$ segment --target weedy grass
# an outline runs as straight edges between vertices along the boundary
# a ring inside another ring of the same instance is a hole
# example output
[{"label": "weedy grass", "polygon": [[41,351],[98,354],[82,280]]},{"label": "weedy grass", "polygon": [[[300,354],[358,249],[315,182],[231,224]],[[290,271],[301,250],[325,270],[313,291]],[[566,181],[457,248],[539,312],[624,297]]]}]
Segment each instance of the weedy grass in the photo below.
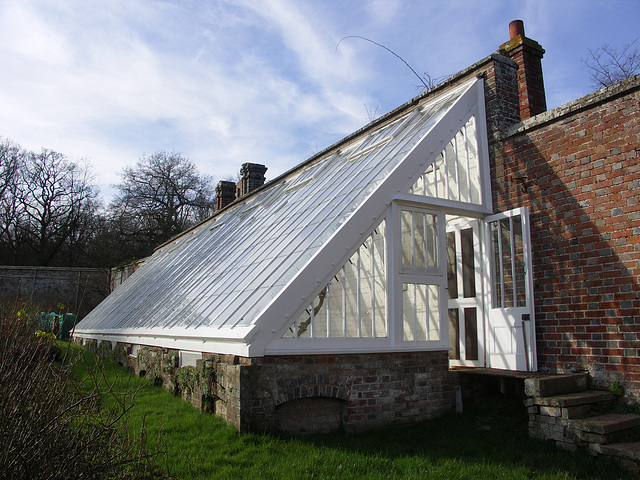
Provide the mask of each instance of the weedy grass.
[{"label": "weedy grass", "polygon": [[[131,421],[136,429],[145,428],[150,442],[161,442],[172,471],[181,479],[378,479],[382,480],[401,479],[629,479],[638,477],[621,469],[608,459],[592,457],[583,452],[573,453],[559,450],[552,444],[528,438],[527,415],[520,399],[499,396],[484,398],[466,407],[464,413],[446,415],[438,419],[409,426],[375,430],[363,433],[300,437],[262,433],[239,434],[217,417],[201,413],[184,401],[168,392],[127,374],[125,369],[109,363],[104,369],[110,377],[104,381],[123,382],[123,386],[131,386],[130,382],[142,382],[131,410]],[[88,356],[82,365],[89,366],[93,360]]]}]

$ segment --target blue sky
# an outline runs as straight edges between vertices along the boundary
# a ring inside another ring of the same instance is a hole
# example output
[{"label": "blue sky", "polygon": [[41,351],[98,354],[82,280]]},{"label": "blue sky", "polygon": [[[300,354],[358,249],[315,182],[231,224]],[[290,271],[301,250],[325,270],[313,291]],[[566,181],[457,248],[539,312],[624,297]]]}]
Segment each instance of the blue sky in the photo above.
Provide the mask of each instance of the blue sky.
[{"label": "blue sky", "polygon": [[510,20],[523,19],[527,36],[538,41],[546,51],[543,63],[548,107],[555,107],[593,91],[581,58],[604,43],[619,47],[639,37],[640,0],[553,0],[521,1],[297,0],[111,0],[97,3],[84,0],[0,0],[0,135],[30,149],[51,148],[77,160],[85,159],[92,165],[104,197],[108,199],[124,165],[134,165],[140,155],[162,149],[178,151],[195,163],[201,172],[219,180],[235,176],[243,162],[267,164],[269,180],[369,122],[368,110],[379,116],[419,94],[418,81],[407,67],[383,49],[358,39],[339,40],[352,35],[368,37],[400,54],[417,72],[439,77],[454,73],[492,53],[507,39]]}]

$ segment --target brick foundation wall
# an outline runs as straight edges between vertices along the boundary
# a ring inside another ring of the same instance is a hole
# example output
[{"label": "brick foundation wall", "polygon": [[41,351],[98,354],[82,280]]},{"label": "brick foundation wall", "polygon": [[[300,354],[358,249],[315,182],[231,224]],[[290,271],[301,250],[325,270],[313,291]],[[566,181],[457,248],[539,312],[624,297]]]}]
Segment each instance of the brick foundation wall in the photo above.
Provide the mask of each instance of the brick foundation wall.
[{"label": "brick foundation wall", "polygon": [[596,386],[606,388],[612,379],[622,380],[630,397],[640,399],[640,193],[640,76],[530,119],[504,132],[503,139],[491,144],[494,211],[503,211],[528,204],[531,213],[535,299],[539,366],[554,372],[589,371]]},{"label": "brick foundation wall", "polygon": [[205,354],[195,367],[178,367],[179,351],[152,347],[145,347],[84,340],[85,347],[117,362],[182,397],[204,411],[216,414],[241,431],[285,431],[289,433],[325,433],[337,430],[360,431],[372,428],[404,424],[431,419],[451,410],[455,407],[454,378],[448,369],[448,352],[424,352],[369,354],[296,356],[276,356],[249,358],[227,355]]},{"label": "brick foundation wall", "polygon": [[247,375],[251,381],[242,389],[252,400],[252,405],[248,405],[247,427],[251,429],[278,429],[276,409],[286,403],[306,398],[326,397],[343,401],[342,416],[342,428],[347,431],[359,431],[371,428],[410,423],[433,418],[452,410],[455,404],[453,380],[448,370],[448,352],[414,352],[404,353],[295,356],[274,356],[252,359],[251,371]]}]

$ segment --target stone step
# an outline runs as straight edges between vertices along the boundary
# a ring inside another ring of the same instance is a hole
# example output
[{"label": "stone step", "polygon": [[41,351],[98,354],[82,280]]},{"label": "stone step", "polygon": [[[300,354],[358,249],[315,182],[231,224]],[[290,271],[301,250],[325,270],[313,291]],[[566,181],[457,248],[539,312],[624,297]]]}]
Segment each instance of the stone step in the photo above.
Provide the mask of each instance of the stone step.
[{"label": "stone step", "polygon": [[529,397],[549,397],[578,392],[583,391],[588,389],[588,374],[581,374],[553,375],[525,379],[525,394]]},{"label": "stone step", "polygon": [[585,442],[591,444],[599,444],[603,445],[618,442],[627,438],[636,432],[640,427],[640,415],[628,413],[626,414],[607,414],[581,419],[568,420],[567,426],[574,431],[576,436],[581,442]]},{"label": "stone step", "polygon": [[561,395],[546,397],[536,397],[530,398],[525,401],[525,406],[541,405],[555,407],[569,407],[594,404],[604,402],[609,402],[615,400],[616,397],[612,393],[603,391],[588,390],[586,391],[578,392]]},{"label": "stone step", "polygon": [[589,449],[593,454],[606,455],[614,458],[626,469],[634,473],[640,473],[640,442],[626,442],[624,443],[615,443],[607,445],[595,444],[590,444]]},{"label": "stone step", "polygon": [[619,414],[615,413],[611,413],[583,419],[570,420],[569,427],[579,429],[585,432],[604,434],[640,427],[640,415],[629,413],[625,413]]}]

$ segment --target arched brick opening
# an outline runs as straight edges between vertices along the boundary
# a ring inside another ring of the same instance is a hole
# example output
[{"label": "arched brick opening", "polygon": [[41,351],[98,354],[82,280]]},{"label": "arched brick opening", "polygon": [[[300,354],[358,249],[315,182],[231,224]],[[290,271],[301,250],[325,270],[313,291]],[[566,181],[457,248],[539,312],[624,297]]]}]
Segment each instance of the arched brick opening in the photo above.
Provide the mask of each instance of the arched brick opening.
[{"label": "arched brick opening", "polygon": [[332,433],[338,431],[342,428],[343,416],[343,412],[346,402],[337,398],[323,397],[311,397],[291,400],[276,407],[276,416],[278,429],[283,432],[293,434],[321,434]]}]

